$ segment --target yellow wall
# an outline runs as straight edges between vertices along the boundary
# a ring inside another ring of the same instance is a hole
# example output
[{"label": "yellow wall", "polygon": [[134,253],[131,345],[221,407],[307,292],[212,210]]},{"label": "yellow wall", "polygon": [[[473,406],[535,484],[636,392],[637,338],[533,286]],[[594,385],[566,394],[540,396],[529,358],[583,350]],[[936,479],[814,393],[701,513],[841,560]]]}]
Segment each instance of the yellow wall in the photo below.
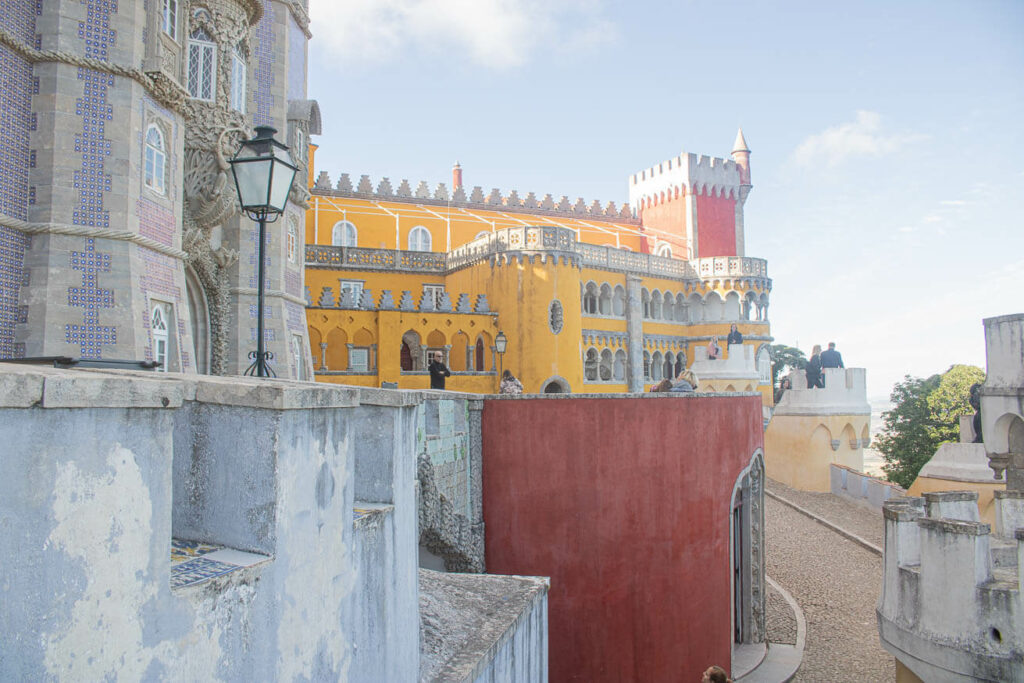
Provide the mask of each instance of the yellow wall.
[{"label": "yellow wall", "polygon": [[[626,287],[626,275],[592,268],[581,269],[566,263],[541,263],[539,257],[532,262],[480,263],[445,276],[422,273],[363,271],[310,266],[306,268],[306,284],[316,307],[324,287],[329,287],[336,302],[340,297],[339,280],[359,280],[378,303],[384,290],[390,290],[397,306],[404,289],[409,291],[418,307],[425,284],[443,284],[455,307],[460,293],[467,293],[474,305],[479,294],[485,294],[491,311],[498,313],[485,324],[466,314],[416,313],[307,309],[314,366],[320,368],[320,340],[352,343],[352,336],[361,329],[370,332],[379,348],[375,376],[318,374],[317,380],[371,385],[397,380],[402,388],[426,386],[427,380],[415,375],[402,375],[398,367],[402,333],[409,328],[422,333],[438,330],[450,341],[461,329],[472,343],[484,327],[488,336],[487,365],[491,371],[490,345],[498,330],[503,330],[509,341],[501,365],[518,376],[527,392],[541,392],[546,381],[556,376],[565,380],[574,392],[624,392],[626,383],[583,383],[583,328],[625,333],[625,319],[585,316],[581,312],[581,283],[591,281]],[[577,230],[579,241],[599,245],[622,245],[639,252],[640,241],[638,225],[473,209],[314,195],[306,224],[306,244],[331,245],[334,224],[347,219],[358,228],[358,247],[407,250],[409,232],[419,224],[431,231],[433,252],[443,252],[469,242],[480,232],[529,224],[557,225]],[[719,336],[724,345],[730,322],[678,324],[648,320],[643,323],[644,334],[683,337]],[[476,377],[451,378],[448,387],[468,391],[494,391],[497,383]],[[642,286],[648,290],[689,295],[682,282],[664,278],[644,278]],[[549,328],[550,303],[556,298],[563,306],[563,329],[556,335]],[[769,335],[767,322],[740,321],[737,327],[746,335]],[[345,363],[345,351],[330,345],[328,355],[336,359],[328,368]],[[687,366],[694,362],[694,348],[703,341],[687,344]],[[754,387],[764,393],[766,406],[771,404],[771,387]],[[458,367],[462,352],[452,351],[452,368]],[[709,289],[702,282],[695,290],[702,295]],[[747,342],[756,347],[764,342]]]},{"label": "yellow wall", "polygon": [[936,478],[919,476],[914,481],[907,493],[908,496],[921,496],[927,492],[956,491],[976,491],[978,495],[978,504],[981,521],[995,526],[994,492],[998,490],[1005,490],[1005,482],[967,482]]},{"label": "yellow wall", "polygon": [[[867,428],[869,415],[796,416],[776,415],[771,419],[765,434],[765,463],[767,476],[799,490],[825,492],[830,491],[830,476],[829,465],[834,462],[863,472],[863,449],[851,448],[850,441],[858,438]],[[833,439],[839,439],[839,449],[834,451],[830,444]]]}]

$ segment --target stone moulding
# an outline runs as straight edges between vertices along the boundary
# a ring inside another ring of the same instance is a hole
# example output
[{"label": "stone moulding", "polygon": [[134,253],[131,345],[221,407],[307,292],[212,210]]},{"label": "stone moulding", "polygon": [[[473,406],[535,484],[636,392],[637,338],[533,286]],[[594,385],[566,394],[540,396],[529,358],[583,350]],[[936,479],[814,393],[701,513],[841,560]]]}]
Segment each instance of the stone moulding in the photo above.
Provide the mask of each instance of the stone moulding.
[{"label": "stone moulding", "polygon": [[[166,76],[157,72],[146,72],[137,68],[114,64],[67,52],[39,50],[17,39],[5,30],[0,27],[0,44],[12,50],[31,63],[54,62],[85,68],[131,79],[143,86],[157,102],[178,113],[183,111],[188,95],[184,88]],[[246,4],[259,6],[256,0],[245,0]]]},{"label": "stone moulding", "polygon": [[96,238],[130,242],[159,253],[180,260],[186,257],[185,251],[164,245],[154,240],[133,232],[112,230],[87,226],[76,226],[52,223],[32,223],[2,215],[0,215],[0,225],[31,235],[40,234],[55,234]]}]

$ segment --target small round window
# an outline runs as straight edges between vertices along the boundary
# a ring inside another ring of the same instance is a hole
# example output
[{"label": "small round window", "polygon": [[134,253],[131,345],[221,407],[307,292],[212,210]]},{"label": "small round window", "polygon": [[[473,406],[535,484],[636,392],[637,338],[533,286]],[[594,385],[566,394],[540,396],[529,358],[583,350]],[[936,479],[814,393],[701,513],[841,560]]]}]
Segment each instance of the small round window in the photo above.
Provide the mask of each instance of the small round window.
[{"label": "small round window", "polygon": [[562,330],[564,322],[562,304],[557,299],[552,301],[549,307],[549,327],[554,334],[558,334]]}]

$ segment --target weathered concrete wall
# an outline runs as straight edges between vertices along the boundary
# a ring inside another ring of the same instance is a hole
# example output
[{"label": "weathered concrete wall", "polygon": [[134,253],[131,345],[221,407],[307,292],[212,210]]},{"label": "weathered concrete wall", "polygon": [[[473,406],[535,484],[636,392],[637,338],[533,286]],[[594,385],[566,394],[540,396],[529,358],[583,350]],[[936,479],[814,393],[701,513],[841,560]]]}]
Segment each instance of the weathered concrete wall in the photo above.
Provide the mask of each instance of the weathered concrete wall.
[{"label": "weathered concrete wall", "polygon": [[553,681],[677,681],[714,663],[728,665],[732,638],[730,542],[731,500],[736,480],[762,445],[761,397],[757,394],[712,396],[648,394],[614,398],[542,396],[497,397],[485,399],[483,417],[485,523],[488,571],[494,573],[550,576],[550,664]]},{"label": "weathered concrete wall", "polygon": [[[0,366],[0,442],[5,444],[0,469],[0,549],[16,562],[5,563],[0,629],[10,635],[0,659],[0,680],[176,679],[181,680],[414,680],[418,671],[418,640],[413,451],[414,405],[361,406],[357,390],[284,382],[47,370]],[[191,587],[171,589],[170,540],[173,536],[263,553],[268,561]],[[356,457],[368,447],[395,463],[388,487],[400,512],[383,512],[380,533],[353,532],[353,508],[357,489]],[[406,429],[391,428],[391,441],[365,440],[365,423],[382,409]],[[360,634],[352,615],[355,605],[381,606],[388,610],[383,618],[366,617],[378,630]],[[385,658],[365,679],[360,667],[370,659],[353,650],[353,643]]]},{"label": "weathered concrete wall", "polygon": [[830,464],[830,492],[834,495],[841,496],[865,503],[880,511],[885,501],[895,497],[904,496],[907,492],[897,485],[880,478],[874,477],[845,466]]}]

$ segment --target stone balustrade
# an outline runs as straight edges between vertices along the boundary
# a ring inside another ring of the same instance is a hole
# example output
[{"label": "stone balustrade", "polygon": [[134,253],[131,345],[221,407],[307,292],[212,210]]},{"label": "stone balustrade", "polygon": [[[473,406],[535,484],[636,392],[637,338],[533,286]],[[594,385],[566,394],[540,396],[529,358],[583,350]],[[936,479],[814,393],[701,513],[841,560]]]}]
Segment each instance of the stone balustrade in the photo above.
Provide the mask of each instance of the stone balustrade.
[{"label": "stone balustrade", "polygon": [[628,251],[609,246],[601,246],[578,242],[574,230],[555,226],[519,226],[499,229],[445,253],[321,245],[306,245],[305,258],[307,267],[445,274],[488,260],[507,258],[513,255],[549,255],[581,266],[616,272],[694,281],[717,279],[746,279],[762,288],[770,289],[771,282],[767,275],[767,263],[764,259],[744,257],[708,257],[690,261]]},{"label": "stone balustrade", "polygon": [[775,415],[871,415],[871,409],[866,397],[866,370],[862,368],[825,368],[823,372],[826,385],[822,388],[807,388],[805,370],[792,370],[789,375],[793,388],[786,391],[782,396],[774,411]]}]

